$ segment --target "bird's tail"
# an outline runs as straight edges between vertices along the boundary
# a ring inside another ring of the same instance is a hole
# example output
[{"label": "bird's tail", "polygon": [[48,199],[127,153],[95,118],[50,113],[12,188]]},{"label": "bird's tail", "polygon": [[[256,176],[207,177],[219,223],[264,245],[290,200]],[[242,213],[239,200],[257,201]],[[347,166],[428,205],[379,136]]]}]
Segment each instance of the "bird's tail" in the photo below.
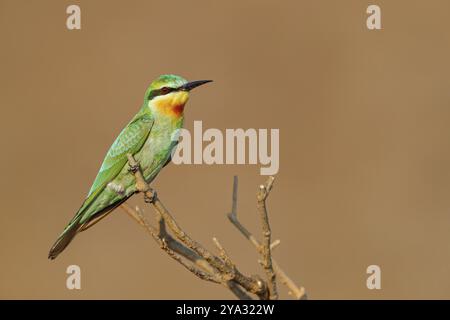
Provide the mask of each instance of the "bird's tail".
[{"label": "bird's tail", "polygon": [[124,202],[131,196],[129,195],[91,215],[86,218],[85,215],[89,208],[89,201],[86,205],[86,201],[74,217],[69,223],[51,248],[49,253],[48,258],[52,260],[56,258],[69,244],[76,235],[80,232],[87,230],[105,217],[116,208]]},{"label": "bird's tail", "polygon": [[75,216],[70,222],[58,238],[51,248],[49,253],[48,258],[52,260],[54,259],[66,248],[83,226],[84,224],[79,222],[83,215],[80,211]]}]

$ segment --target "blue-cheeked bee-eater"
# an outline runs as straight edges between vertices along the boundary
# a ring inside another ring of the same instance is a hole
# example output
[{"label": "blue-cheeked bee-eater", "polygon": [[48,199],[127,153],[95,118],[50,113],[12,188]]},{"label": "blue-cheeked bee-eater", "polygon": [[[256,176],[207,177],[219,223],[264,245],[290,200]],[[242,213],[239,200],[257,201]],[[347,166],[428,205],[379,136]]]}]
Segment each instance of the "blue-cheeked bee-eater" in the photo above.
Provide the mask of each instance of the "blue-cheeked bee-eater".
[{"label": "blue-cheeked bee-eater", "polygon": [[189,82],[180,76],[172,75],[162,75],[150,84],[145,93],[143,104],[138,112],[121,132],[108,151],[97,175],[84,202],[73,218],[65,228],[50,250],[49,258],[54,259],[61,253],[78,233],[89,228],[137,192],[135,176],[130,170],[128,159],[128,154],[132,155],[139,164],[144,178],[148,184],[154,180],[163,167],[170,162],[172,151],[176,146],[178,142],[175,138],[177,130],[183,127],[184,109],[191,90],[212,80],[203,80]]}]

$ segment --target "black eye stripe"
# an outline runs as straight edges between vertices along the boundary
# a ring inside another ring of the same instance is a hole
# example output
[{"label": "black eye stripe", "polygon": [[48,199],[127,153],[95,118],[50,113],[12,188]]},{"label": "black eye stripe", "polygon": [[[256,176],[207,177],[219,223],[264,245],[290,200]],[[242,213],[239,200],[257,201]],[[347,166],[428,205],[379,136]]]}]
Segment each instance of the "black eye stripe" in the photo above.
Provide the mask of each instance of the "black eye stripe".
[{"label": "black eye stripe", "polygon": [[167,94],[171,92],[176,91],[176,88],[166,87],[162,87],[162,88],[155,90],[153,90],[150,94],[148,98],[150,100],[158,96]]}]

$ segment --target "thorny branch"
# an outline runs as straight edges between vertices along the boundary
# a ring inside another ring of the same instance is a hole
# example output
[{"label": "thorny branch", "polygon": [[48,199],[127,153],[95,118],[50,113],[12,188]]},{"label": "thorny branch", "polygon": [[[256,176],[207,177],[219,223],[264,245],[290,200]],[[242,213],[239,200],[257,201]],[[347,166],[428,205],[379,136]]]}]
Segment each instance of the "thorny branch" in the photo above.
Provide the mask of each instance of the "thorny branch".
[{"label": "thorny branch", "polygon": [[121,205],[122,209],[145,229],[168,255],[200,279],[223,285],[231,291],[238,298],[244,300],[253,299],[252,294],[261,299],[278,299],[276,284],[277,277],[287,286],[294,297],[300,299],[305,297],[304,289],[297,287],[294,283],[281,269],[272,258],[272,250],[279,244],[278,240],[271,244],[271,234],[266,205],[266,200],[272,187],[274,178],[270,177],[265,184],[261,185],[257,197],[257,207],[262,222],[263,240],[262,245],[237,219],[237,177],[234,177],[232,211],[228,216],[230,220],[245,237],[251,241],[261,255],[262,259],[261,263],[266,275],[266,280],[254,275],[248,276],[241,273],[217,238],[212,239],[218,251],[218,255],[213,254],[189,236],[178,224],[162,203],[156,193],[146,182],[143,176],[138,162],[129,153],[128,160],[130,171],[135,175],[137,192],[144,194],[145,202],[153,205],[156,212],[156,227],[149,223],[147,219],[138,207],[134,209],[125,203]]}]

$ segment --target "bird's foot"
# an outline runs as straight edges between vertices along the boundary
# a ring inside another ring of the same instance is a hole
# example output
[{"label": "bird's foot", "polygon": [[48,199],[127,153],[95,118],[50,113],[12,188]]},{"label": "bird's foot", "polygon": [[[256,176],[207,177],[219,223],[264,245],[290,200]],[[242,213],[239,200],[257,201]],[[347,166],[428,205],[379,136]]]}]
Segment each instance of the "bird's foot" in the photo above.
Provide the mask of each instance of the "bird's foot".
[{"label": "bird's foot", "polygon": [[129,172],[133,173],[133,174],[137,173],[140,169],[140,164],[137,160],[134,164],[129,164]]},{"label": "bird's foot", "polygon": [[157,198],[157,194],[156,190],[153,189],[149,187],[148,191],[144,193],[144,201],[151,204],[155,203],[155,202]]}]

